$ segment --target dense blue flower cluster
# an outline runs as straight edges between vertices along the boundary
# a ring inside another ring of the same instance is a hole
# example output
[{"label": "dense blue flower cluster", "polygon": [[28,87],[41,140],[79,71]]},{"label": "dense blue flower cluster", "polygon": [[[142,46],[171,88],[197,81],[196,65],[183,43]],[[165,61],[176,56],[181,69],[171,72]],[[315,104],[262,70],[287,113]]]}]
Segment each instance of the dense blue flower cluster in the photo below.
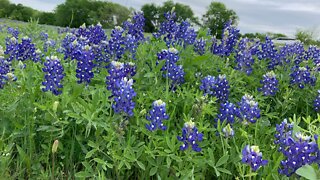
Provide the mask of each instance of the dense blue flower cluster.
[{"label": "dense blue flower cluster", "polygon": [[153,131],[157,129],[158,128],[162,130],[166,130],[168,128],[163,124],[163,120],[168,120],[169,118],[168,114],[166,112],[166,103],[161,100],[157,100],[153,102],[153,108],[149,111],[149,115],[146,116],[146,118],[149,122],[150,120],[150,124],[146,124],[146,128],[150,131]]},{"label": "dense blue flower cluster", "polygon": [[292,85],[299,85],[297,86],[302,89],[306,86],[304,85],[310,84],[311,86],[315,86],[316,78],[316,77],[311,74],[310,69],[308,66],[304,67],[294,66],[292,69],[292,73],[290,75],[291,78],[290,83]]},{"label": "dense blue flower cluster", "polygon": [[272,40],[267,35],[264,43],[261,43],[261,48],[257,55],[258,55],[259,60],[264,60],[268,61],[268,68],[270,69],[274,69],[274,67],[281,64],[277,50]]},{"label": "dense blue flower cluster", "polygon": [[270,72],[269,72],[264,75],[263,74],[263,78],[260,82],[262,85],[262,87],[257,89],[260,91],[264,93],[263,94],[266,96],[273,96],[277,93],[279,84],[277,79],[276,78],[276,74],[272,71]]},{"label": "dense blue flower cluster", "polygon": [[221,41],[220,44],[218,41],[214,36],[213,41],[211,48],[211,52],[214,54],[221,56],[228,56],[235,51],[235,47],[237,44],[238,40],[240,36],[240,30],[239,30],[235,27],[232,25],[232,21],[228,21],[224,26],[224,28]]},{"label": "dense blue flower cluster", "polygon": [[258,170],[261,166],[265,166],[268,162],[267,160],[263,160],[262,158],[262,154],[258,146],[252,146],[246,145],[242,151],[242,162],[247,164],[251,167],[254,172]]},{"label": "dense blue flower cluster", "polygon": [[60,51],[64,53],[64,59],[71,58],[72,60],[76,58],[73,56],[74,48],[73,42],[75,42],[77,38],[74,34],[71,33],[67,33],[64,39],[62,40],[61,44],[61,48],[62,50]]},{"label": "dense blue flower cluster", "polygon": [[112,105],[112,107],[116,113],[120,113],[123,112],[130,117],[134,115],[133,112],[133,110],[135,106],[135,102],[133,102],[133,98],[137,95],[136,94],[132,86],[133,84],[133,80],[126,77],[123,77],[116,85],[118,90],[114,91],[114,102]]},{"label": "dense blue flower cluster", "polygon": [[5,60],[4,56],[4,52],[2,46],[0,46],[0,89],[2,89],[3,88],[5,84],[7,79],[6,77],[7,75],[10,71],[10,67],[8,61]]},{"label": "dense blue flower cluster", "polygon": [[305,51],[304,59],[306,60],[310,60],[314,62],[314,64],[318,64],[320,61],[320,49],[318,48],[316,48],[318,47],[314,45],[310,45],[307,51]]},{"label": "dense blue flower cluster", "polygon": [[62,93],[62,90],[63,86],[61,83],[65,75],[64,73],[64,69],[60,62],[60,61],[56,56],[52,56],[50,57],[46,57],[46,61],[44,62],[44,66],[46,66],[42,69],[45,74],[45,81],[41,84],[46,87],[42,88],[43,92],[50,91],[55,95],[58,95]]},{"label": "dense blue flower cluster", "polygon": [[124,63],[116,61],[112,61],[110,64],[110,68],[108,70],[109,75],[106,78],[107,89],[110,90],[113,95],[116,90],[117,92],[117,83],[118,83],[125,77],[126,77],[130,78],[134,76],[136,72],[136,67],[134,63]]},{"label": "dense blue flower cluster", "polygon": [[197,142],[199,142],[203,140],[203,134],[198,132],[198,130],[196,126],[195,127],[195,123],[190,120],[190,121],[185,123],[183,128],[182,129],[182,136],[177,136],[177,139],[182,142],[183,142],[183,145],[180,146],[180,150],[187,150],[190,145],[194,151],[199,152],[201,151],[201,149],[198,145]]},{"label": "dense blue flower cluster", "polygon": [[286,44],[285,46],[281,47],[278,54],[279,58],[279,62],[283,65],[288,64],[293,61],[295,64],[299,64],[303,59],[304,52],[304,48],[303,44],[299,43],[295,43],[293,44]]},{"label": "dense blue flower cluster", "polygon": [[18,40],[14,37],[10,37],[12,38],[6,38],[6,48],[4,54],[9,55],[6,60],[10,62],[15,58],[16,58],[17,54],[18,50],[17,52],[18,46]]},{"label": "dense blue flower cluster", "polygon": [[219,113],[217,117],[216,121],[220,120],[220,123],[223,123],[225,120],[227,123],[228,124],[233,124],[235,122],[235,118],[240,118],[241,116],[239,109],[232,103],[228,102],[224,102],[226,103],[221,103],[220,106]]},{"label": "dense blue flower cluster", "polygon": [[309,136],[307,136],[299,132],[293,136],[292,131],[293,133],[293,124],[288,124],[285,119],[281,124],[276,127],[277,132],[275,135],[276,139],[274,143],[279,145],[279,151],[282,152],[285,157],[285,159],[280,162],[281,167],[278,169],[280,174],[284,174],[289,177],[299,168],[303,166],[303,165],[315,163],[320,163],[320,152],[318,146],[316,142],[317,136],[315,136],[314,140]]},{"label": "dense blue flower cluster", "polygon": [[314,108],[316,112],[319,112],[320,110],[320,91],[319,89],[316,97],[314,101]]},{"label": "dense blue flower cluster", "polygon": [[163,77],[167,77],[171,79],[172,81],[172,86],[178,85],[184,83],[184,71],[182,65],[178,65],[176,64],[179,59],[178,52],[175,48],[169,48],[169,50],[163,50],[159,53],[157,54],[158,58],[158,60],[165,60],[166,62],[161,69],[162,72],[163,70]]},{"label": "dense blue flower cluster", "polygon": [[241,116],[241,121],[242,119],[243,123],[248,123],[248,121],[252,123],[255,123],[260,117],[260,110],[258,106],[258,103],[254,100],[253,96],[246,94],[242,97],[242,98],[240,102],[239,103],[239,108]]},{"label": "dense blue flower cluster", "polygon": [[237,65],[235,68],[236,69],[246,73],[248,75],[250,75],[252,72],[252,66],[254,63],[254,59],[252,55],[252,48],[254,48],[254,46],[252,47],[249,46],[249,40],[248,38],[245,38],[241,39],[238,45],[238,49],[236,50],[237,54],[235,56],[235,61]]},{"label": "dense blue flower cluster", "polygon": [[90,46],[86,45],[82,50],[80,53],[78,60],[77,58],[77,63],[76,76],[78,79],[77,83],[84,83],[89,84],[94,76],[94,74],[92,70],[94,66],[93,62],[94,58],[94,55],[92,51]]},{"label": "dense blue flower cluster", "polygon": [[188,45],[194,44],[194,43],[196,39],[197,35],[195,31],[191,26],[189,22],[185,20],[186,21],[182,21],[180,25],[178,26],[178,30],[176,31],[174,36],[175,42],[176,44],[181,45],[185,47]]},{"label": "dense blue flower cluster", "polygon": [[196,33],[194,29],[193,29],[188,21],[183,21],[179,24],[175,23],[176,17],[176,13],[173,11],[165,13],[164,14],[166,20],[161,23],[158,32],[154,33],[153,34],[155,38],[160,38],[164,35],[163,40],[165,41],[168,48],[172,45],[174,47],[177,45],[181,45],[185,47],[187,45],[193,44],[195,42],[197,34]]},{"label": "dense blue flower cluster", "polygon": [[145,25],[145,19],[143,13],[144,12],[134,12],[132,19],[132,20],[130,19],[124,22],[123,25],[123,27],[126,31],[127,29],[127,34],[132,36],[138,41],[143,41],[145,39],[144,36],[144,31],[143,29]]},{"label": "dense blue flower cluster", "polygon": [[125,48],[125,38],[123,34],[124,34],[124,30],[122,27],[118,26],[116,26],[112,31],[110,36],[111,36],[110,40],[109,41],[109,47],[108,45],[110,55],[112,59],[113,58],[115,60],[121,59],[122,55],[124,54]]},{"label": "dense blue flower cluster", "polygon": [[201,80],[202,84],[200,86],[200,90],[204,91],[204,95],[207,95],[214,96],[221,102],[226,102],[228,99],[229,95],[229,91],[230,87],[225,75],[219,75],[218,78],[210,75]]},{"label": "dense blue flower cluster", "polygon": [[22,37],[22,42],[18,44],[17,50],[16,59],[20,61],[24,61],[29,59],[34,61],[35,62],[39,62],[40,60],[39,55],[38,57],[36,49],[35,44],[32,43],[30,38],[26,37],[24,37],[23,39]]},{"label": "dense blue flower cluster", "polygon": [[204,54],[206,49],[205,50],[206,46],[206,42],[202,37],[200,40],[199,38],[196,42],[195,40],[194,47],[194,51],[200,55],[203,55]]}]

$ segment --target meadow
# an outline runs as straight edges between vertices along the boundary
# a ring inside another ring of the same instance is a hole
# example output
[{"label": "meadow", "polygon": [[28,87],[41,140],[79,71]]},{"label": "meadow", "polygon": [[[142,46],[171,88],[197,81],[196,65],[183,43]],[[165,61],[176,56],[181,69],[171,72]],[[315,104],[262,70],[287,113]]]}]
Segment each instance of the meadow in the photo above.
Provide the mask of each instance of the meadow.
[{"label": "meadow", "polygon": [[176,23],[174,11],[165,14],[166,19],[153,34],[144,34],[143,29],[145,20],[142,14],[136,12],[131,19],[109,31],[102,29],[101,25],[84,25],[76,29],[40,26],[35,21],[23,24],[4,20],[0,21],[0,173],[2,178],[11,179],[273,179],[320,179],[320,141],[318,137],[320,133],[320,90],[319,74],[320,62],[320,48],[315,46],[308,47],[301,43],[286,45],[277,45],[267,36],[264,42],[246,38],[241,38],[239,29],[229,22],[225,24],[222,38],[218,39],[206,29],[195,30],[187,21]]}]

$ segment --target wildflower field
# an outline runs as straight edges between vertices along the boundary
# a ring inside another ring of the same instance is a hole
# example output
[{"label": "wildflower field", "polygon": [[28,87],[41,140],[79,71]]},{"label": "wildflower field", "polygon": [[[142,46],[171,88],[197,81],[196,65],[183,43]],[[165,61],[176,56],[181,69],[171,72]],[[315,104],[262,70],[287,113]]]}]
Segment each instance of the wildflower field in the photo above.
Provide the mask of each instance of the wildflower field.
[{"label": "wildflower field", "polygon": [[143,32],[144,20],[143,14],[135,13],[131,19],[107,32],[100,25],[82,26],[76,29],[39,26],[34,22],[20,25],[0,22],[0,177],[10,179],[273,179],[320,179],[320,140],[318,139],[320,119],[320,90],[319,74],[320,68],[320,48],[315,46],[308,47],[300,43],[285,45],[277,45],[268,37],[262,42],[240,37],[240,31],[229,22],[225,24],[222,38],[218,39],[205,29],[197,31],[186,21],[175,22],[175,12],[168,12],[156,32],[148,36]]}]

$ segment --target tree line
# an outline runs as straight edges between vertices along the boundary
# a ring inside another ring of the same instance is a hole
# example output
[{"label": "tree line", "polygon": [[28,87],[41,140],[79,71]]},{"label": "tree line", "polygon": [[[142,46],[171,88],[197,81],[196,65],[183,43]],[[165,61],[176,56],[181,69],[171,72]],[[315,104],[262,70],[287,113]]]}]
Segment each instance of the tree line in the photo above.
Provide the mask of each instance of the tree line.
[{"label": "tree line", "polygon": [[[121,25],[122,22],[128,19],[134,10],[116,3],[98,0],[67,0],[63,3],[58,5],[53,12],[45,12],[36,10],[21,4],[16,4],[12,3],[8,0],[0,0],[0,18],[7,18],[27,22],[31,18],[38,21],[39,24],[55,25],[65,27],[80,27],[83,23],[90,24],[96,24],[100,22],[104,28],[112,28],[116,25]],[[176,3],[171,0],[168,0],[161,5],[157,5],[153,3],[145,4],[142,6],[141,10],[144,14],[146,20],[144,28],[145,32],[155,32],[157,25],[164,20],[163,13],[170,11],[174,8],[177,17],[176,21],[180,22],[186,19],[193,24],[199,27],[210,29],[212,35],[216,35],[219,39],[221,35],[224,25],[227,21],[231,20],[234,25],[238,24],[239,18],[233,9],[228,9],[223,3],[214,1],[207,7],[207,11],[203,14],[201,18],[196,17],[191,7],[181,3]],[[256,37],[260,39],[264,39],[266,34],[254,33],[249,33],[242,35],[246,37]],[[276,34],[277,37],[283,37],[283,34]]]}]

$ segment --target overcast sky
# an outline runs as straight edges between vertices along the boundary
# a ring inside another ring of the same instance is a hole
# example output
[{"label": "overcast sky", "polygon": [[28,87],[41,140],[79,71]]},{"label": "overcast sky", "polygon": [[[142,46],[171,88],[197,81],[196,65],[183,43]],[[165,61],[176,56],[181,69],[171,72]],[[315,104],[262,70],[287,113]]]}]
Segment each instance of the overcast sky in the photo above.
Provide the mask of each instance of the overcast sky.
[{"label": "overcast sky", "polygon": [[[320,31],[320,0],[221,0],[227,7],[234,10],[240,19],[238,27],[242,33],[253,32],[266,32],[283,33],[290,36],[294,35],[297,29],[308,29]],[[14,3],[20,3],[34,8],[39,10],[48,11],[53,11],[56,5],[64,2],[64,0],[10,0]],[[212,0],[175,0],[173,1],[188,5],[192,8],[196,16],[201,17],[206,12],[207,8],[211,1]],[[135,9],[140,10],[143,4],[150,3],[154,3],[160,5],[167,0],[109,0],[109,1],[121,4],[128,7],[132,7]]]}]

